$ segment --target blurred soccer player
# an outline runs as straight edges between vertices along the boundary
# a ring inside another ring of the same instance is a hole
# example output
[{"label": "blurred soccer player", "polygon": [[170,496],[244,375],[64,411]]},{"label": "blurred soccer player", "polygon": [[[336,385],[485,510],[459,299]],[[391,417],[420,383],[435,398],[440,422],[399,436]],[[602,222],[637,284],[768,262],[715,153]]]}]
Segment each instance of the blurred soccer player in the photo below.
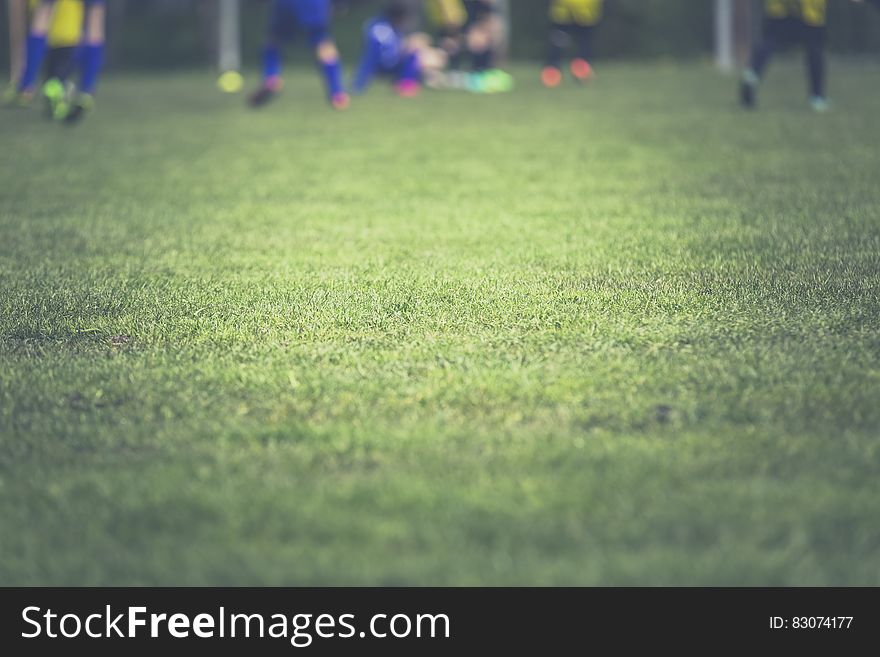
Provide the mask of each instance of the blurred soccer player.
[{"label": "blurred soccer player", "polygon": [[[106,10],[104,0],[81,0],[84,8],[81,37],[77,59],[81,72],[80,83],[77,92],[64,109],[63,116],[57,116],[70,124],[77,122],[95,106],[94,96],[102,67],[105,38],[105,24]],[[64,0],[39,0],[34,12],[27,41],[25,65],[17,89],[20,101],[26,102],[34,96],[37,81],[47,55],[49,34],[54,25],[59,27],[61,32],[69,31],[69,25],[64,26],[56,22],[56,6]],[[73,16],[76,14],[68,12],[74,7],[67,7],[62,15]]]},{"label": "blurred soccer player", "polygon": [[364,42],[363,53],[352,86],[352,91],[357,94],[364,93],[377,74],[393,78],[398,95],[408,97],[416,95],[419,91],[421,79],[421,71],[418,51],[408,46],[403,30],[404,26],[411,17],[411,10],[405,2],[398,0],[390,3],[382,13],[367,24],[364,34]]},{"label": "blurred soccer player", "polygon": [[774,53],[781,47],[797,44],[804,46],[809,81],[810,105],[815,112],[826,112],[829,108],[826,92],[825,38],[827,14],[827,0],[764,0],[764,17],[761,41],[754,50],[749,68],[744,71],[740,85],[740,103],[747,108],[755,107],[758,86]]},{"label": "blurred soccer player", "polygon": [[428,18],[435,26],[440,47],[446,52],[449,58],[449,65],[452,70],[456,71],[461,68],[461,61],[464,48],[464,28],[468,20],[468,13],[462,0],[427,0],[426,7]]},{"label": "blurred soccer player", "polygon": [[572,42],[575,46],[575,55],[570,64],[570,70],[576,80],[583,82],[593,78],[592,59],[592,47],[596,26],[602,21],[603,7],[603,0],[550,0],[550,36],[547,60],[541,76],[543,84],[548,87],[557,87],[562,81],[562,61],[567,46]]},{"label": "blurred soccer player", "polygon": [[[66,84],[75,71],[80,52],[79,48],[82,35],[84,19],[84,6],[82,0],[58,0],[47,38],[48,52],[46,57],[45,72],[45,80],[41,92],[46,104],[48,116],[55,119],[62,119],[66,117],[70,109]],[[37,10],[41,0],[31,0],[32,9]]]},{"label": "blurred soccer player", "polygon": [[497,45],[497,24],[496,8],[492,0],[464,0],[464,6],[467,13],[467,20],[464,27],[466,47],[472,58],[472,70],[476,73],[481,73],[492,69]]},{"label": "blurred soccer player", "polygon": [[[61,119],[67,110],[65,83],[76,67],[77,56],[83,28],[84,11],[82,0],[58,0],[56,9],[51,21],[47,37],[48,53],[46,57],[45,72],[46,82],[43,86],[42,93],[47,102],[50,116]],[[8,104],[28,104],[31,96],[18,94],[18,86],[25,69],[25,42],[28,29],[28,7],[33,14],[41,4],[40,0],[9,0],[9,19],[11,54],[11,83],[4,96],[4,101]]]},{"label": "blurred soccer player", "polygon": [[330,32],[332,5],[331,0],[272,0],[270,11],[269,37],[263,51],[263,80],[261,86],[249,99],[249,104],[255,108],[263,106],[275,97],[282,87],[281,71],[282,67],[281,50],[283,44],[292,40],[298,32],[304,32],[309,45],[314,51],[325,82],[330,103],[335,109],[346,109],[350,100],[344,89],[342,67],[339,52]]},{"label": "blurred soccer player", "polygon": [[[501,40],[502,26],[499,19],[495,0],[427,0],[428,16],[437,29],[440,46],[447,53],[450,72],[445,75],[436,75],[427,83],[431,86],[464,89],[475,92],[498,92],[511,90],[514,80],[508,73],[494,68],[496,53]],[[471,58],[471,72],[467,74],[460,72],[465,54]]]}]

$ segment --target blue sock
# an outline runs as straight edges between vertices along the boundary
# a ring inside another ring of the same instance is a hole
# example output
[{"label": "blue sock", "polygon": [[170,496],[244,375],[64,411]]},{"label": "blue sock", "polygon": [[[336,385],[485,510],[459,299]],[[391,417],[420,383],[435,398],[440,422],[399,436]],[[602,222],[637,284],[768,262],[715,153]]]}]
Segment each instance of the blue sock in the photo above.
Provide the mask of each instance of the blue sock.
[{"label": "blue sock", "polygon": [[281,73],[281,55],[280,50],[277,46],[269,45],[263,49],[263,76],[264,80],[279,77]]},{"label": "blue sock", "polygon": [[82,73],[81,78],[81,91],[88,94],[93,95],[95,91],[102,66],[104,46],[103,44],[87,44],[82,47],[81,58]]},{"label": "blue sock", "polygon": [[27,40],[25,67],[19,85],[19,91],[26,91],[34,88],[45,57],[47,39],[46,34],[42,35],[30,34]]},{"label": "blue sock", "polygon": [[327,86],[328,91],[331,98],[344,91],[342,68],[340,60],[338,59],[332,62],[322,64],[322,70]]},{"label": "blue sock", "polygon": [[400,79],[404,81],[410,81],[419,82],[421,79],[421,70],[418,54],[416,53],[410,53],[405,57],[401,71]]}]

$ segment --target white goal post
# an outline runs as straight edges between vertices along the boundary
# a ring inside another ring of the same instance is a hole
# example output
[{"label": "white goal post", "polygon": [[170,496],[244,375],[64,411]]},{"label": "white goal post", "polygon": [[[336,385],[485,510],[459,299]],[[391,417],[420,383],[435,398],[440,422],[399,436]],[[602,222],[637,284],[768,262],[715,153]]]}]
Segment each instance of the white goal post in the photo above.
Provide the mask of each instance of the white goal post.
[{"label": "white goal post", "polygon": [[9,39],[9,58],[10,72],[9,77],[10,81],[16,81],[21,74],[24,67],[25,51],[25,45],[27,30],[26,0],[7,0]]},{"label": "white goal post", "polygon": [[221,73],[240,71],[242,62],[241,50],[240,7],[240,0],[216,0],[219,4],[218,11],[218,68]]},{"label": "white goal post", "polygon": [[724,72],[732,72],[736,67],[734,4],[733,0],[715,0],[715,57],[718,68]]},{"label": "white goal post", "polygon": [[751,46],[751,37],[753,16],[752,5],[752,0],[715,0],[714,7],[714,26],[715,58],[718,68],[724,72],[731,72],[746,64]]}]

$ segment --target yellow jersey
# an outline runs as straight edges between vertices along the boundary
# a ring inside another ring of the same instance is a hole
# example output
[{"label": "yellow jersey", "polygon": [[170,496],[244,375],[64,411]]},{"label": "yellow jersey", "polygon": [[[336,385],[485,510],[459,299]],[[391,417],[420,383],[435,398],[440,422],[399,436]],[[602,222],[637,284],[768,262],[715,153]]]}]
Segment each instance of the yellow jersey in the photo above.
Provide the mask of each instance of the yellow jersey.
[{"label": "yellow jersey", "polygon": [[429,20],[435,25],[443,27],[452,27],[461,28],[467,21],[468,16],[467,11],[462,0],[428,0],[426,3],[426,10]]},{"label": "yellow jersey", "polygon": [[601,21],[603,12],[603,0],[552,0],[550,7],[550,18],[553,23],[568,25],[595,26]]},{"label": "yellow jersey", "polygon": [[798,18],[809,26],[820,27],[825,25],[827,20],[827,0],[765,0],[765,15],[771,18]]},{"label": "yellow jersey", "polygon": [[[82,0],[57,0],[53,18],[47,38],[48,46],[52,48],[74,47],[80,45],[84,23],[84,6]],[[40,0],[30,0],[30,7],[32,11],[39,5]]]}]

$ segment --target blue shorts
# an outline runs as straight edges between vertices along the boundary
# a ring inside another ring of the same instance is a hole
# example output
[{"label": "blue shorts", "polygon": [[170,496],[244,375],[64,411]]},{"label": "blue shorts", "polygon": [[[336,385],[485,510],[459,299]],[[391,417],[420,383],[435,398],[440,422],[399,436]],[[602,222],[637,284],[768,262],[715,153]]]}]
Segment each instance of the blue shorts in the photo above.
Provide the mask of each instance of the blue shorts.
[{"label": "blue shorts", "polygon": [[330,0],[273,0],[270,16],[270,34],[272,38],[281,41],[290,41],[300,32],[304,32],[310,45],[314,47],[330,38],[331,6]]}]

